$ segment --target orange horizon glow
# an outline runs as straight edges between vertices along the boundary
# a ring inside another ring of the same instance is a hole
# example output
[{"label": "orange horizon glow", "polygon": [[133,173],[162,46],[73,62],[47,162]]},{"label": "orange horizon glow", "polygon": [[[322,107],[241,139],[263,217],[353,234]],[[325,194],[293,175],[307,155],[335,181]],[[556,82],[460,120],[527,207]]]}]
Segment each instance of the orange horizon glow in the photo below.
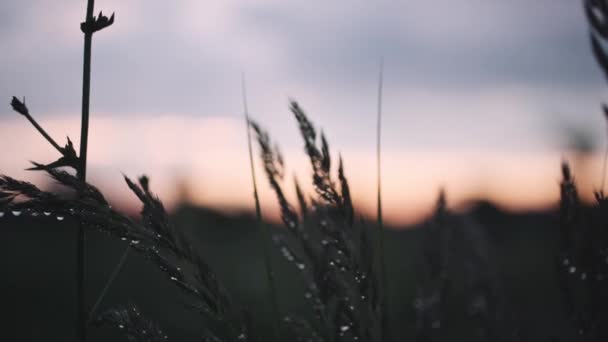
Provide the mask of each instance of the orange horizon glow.
[{"label": "orange horizon glow", "polygon": [[[151,177],[152,188],[170,209],[184,199],[194,204],[231,212],[253,211],[252,185],[249,171],[244,122],[224,117],[202,118],[187,118],[168,115],[154,118],[121,118],[111,117],[93,118],[91,124],[94,129],[90,137],[89,166],[90,181],[101,189],[115,205],[133,209],[138,204],[122,180],[121,171],[132,178],[145,173]],[[384,217],[388,225],[402,225],[418,222],[432,212],[438,192],[442,187],[446,192],[449,206],[457,209],[473,199],[486,199],[508,210],[517,211],[543,209],[555,206],[559,200],[560,163],[565,156],[571,159],[577,180],[586,182],[578,184],[582,196],[590,200],[594,186],[600,183],[601,155],[595,154],[576,159],[574,155],[548,151],[513,152],[466,149],[440,150],[407,149],[402,151],[388,150],[383,152],[382,188]],[[1,158],[0,173],[40,183],[45,181],[40,174],[22,171],[28,166],[27,160],[49,162],[58,156],[23,119],[17,118],[4,122],[0,129],[0,142],[13,152]],[[373,218],[376,214],[376,192],[375,151],[371,149],[340,149],[355,205],[362,216]],[[312,195],[309,172],[310,167],[302,148],[291,147],[283,151],[288,169],[287,176],[296,174],[303,188]],[[278,221],[278,205],[258,164],[256,170],[264,215],[267,219]],[[73,140],[77,140],[78,121],[59,118],[45,120],[44,124],[52,135],[58,138],[61,132],[69,132]],[[290,176],[285,179],[284,187],[289,198],[294,200],[293,182]],[[332,146],[332,153],[337,157],[337,146]]]}]

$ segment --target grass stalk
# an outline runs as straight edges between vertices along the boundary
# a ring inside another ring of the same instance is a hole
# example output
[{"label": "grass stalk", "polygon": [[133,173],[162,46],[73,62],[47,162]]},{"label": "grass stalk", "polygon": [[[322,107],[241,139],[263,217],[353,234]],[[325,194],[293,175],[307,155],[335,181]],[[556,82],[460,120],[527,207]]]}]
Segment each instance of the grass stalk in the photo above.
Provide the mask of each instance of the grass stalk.
[{"label": "grass stalk", "polygon": [[[80,143],[79,166],[77,172],[78,177],[82,182],[86,181],[87,158],[90,94],[90,80],[91,58],[92,39],[93,31],[85,30],[84,35],[83,77],[82,100],[82,110]],[[86,244],[85,226],[79,224],[77,232],[77,289],[78,307],[77,330],[77,337],[79,341],[85,342],[87,339],[87,330],[88,314],[86,300]],[[87,7],[85,23],[92,23],[94,20],[93,14],[94,10],[94,0],[87,0]]]},{"label": "grass stalk", "polygon": [[377,235],[379,246],[380,278],[380,286],[382,295],[381,299],[382,309],[382,319],[381,340],[385,340],[389,336],[388,331],[388,287],[385,251],[385,236],[383,222],[381,187],[381,145],[382,111],[383,77],[384,61],[381,57],[379,65],[377,112],[376,150],[377,174]]},{"label": "grass stalk", "polygon": [[98,309],[109,290],[111,286],[115,281],[127,260],[129,255],[130,247],[127,247],[123,253],[118,263],[113,270],[107,281],[95,302],[89,311],[88,316],[88,323],[95,319],[95,315]]},{"label": "grass stalk", "polygon": [[245,75],[242,74],[241,82],[245,124],[246,122],[248,150],[250,164],[250,168],[253,186],[253,194],[255,203],[256,217],[260,232],[263,242],[262,247],[267,280],[268,284],[269,297],[271,304],[271,311],[273,336],[275,341],[280,341],[280,333],[278,305],[274,274],[271,261],[270,252],[272,247],[270,234],[268,226],[263,222],[259,197],[257,187],[256,175],[254,166],[251,139],[251,133],[247,97]]}]

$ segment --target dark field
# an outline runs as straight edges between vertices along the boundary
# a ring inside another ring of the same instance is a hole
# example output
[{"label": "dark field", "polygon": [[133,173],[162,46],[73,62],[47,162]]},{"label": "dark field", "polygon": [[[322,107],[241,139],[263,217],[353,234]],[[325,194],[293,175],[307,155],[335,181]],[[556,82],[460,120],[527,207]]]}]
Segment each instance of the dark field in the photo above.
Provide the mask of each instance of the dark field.
[{"label": "dark field", "polygon": [[[472,249],[479,249],[487,266],[474,272],[484,272],[496,286],[502,314],[500,328],[504,334],[520,335],[527,340],[538,340],[551,335],[566,336],[574,332],[566,319],[561,296],[556,284],[555,262],[559,232],[557,214],[552,212],[517,214],[503,212],[488,203],[479,203],[467,215],[478,225],[461,229],[462,239],[455,239],[453,262],[457,269],[467,263],[466,254]],[[73,326],[76,318],[75,277],[75,223],[68,220],[59,222],[52,217],[16,217],[8,213],[2,219],[2,239],[3,279],[0,291],[3,322],[3,336],[12,336],[21,341],[66,341],[75,339]],[[196,247],[240,303],[249,308],[258,329],[255,336],[268,336],[269,316],[264,268],[255,218],[246,216],[230,217],[209,210],[183,205],[173,215],[174,224],[191,238]],[[172,340],[195,340],[200,334],[200,323],[194,315],[182,306],[180,294],[159,270],[135,253],[131,253],[126,264],[101,306],[102,310],[119,304],[134,303],[166,330]],[[414,309],[417,281],[416,263],[420,260],[422,242],[421,225],[387,231],[386,248],[390,286],[391,334],[398,340],[414,340],[416,318]],[[105,234],[93,232],[87,235],[88,301],[92,303],[127,245]],[[279,305],[281,312],[311,316],[304,296],[305,292],[297,270],[280,255],[278,248],[273,248],[272,260],[276,271]],[[475,341],[475,330],[472,326],[458,288],[466,286],[466,272],[453,280],[456,285],[448,303],[446,320],[442,324],[441,335],[457,340]],[[90,333],[91,341],[117,340],[116,330],[105,327],[93,327]]]}]

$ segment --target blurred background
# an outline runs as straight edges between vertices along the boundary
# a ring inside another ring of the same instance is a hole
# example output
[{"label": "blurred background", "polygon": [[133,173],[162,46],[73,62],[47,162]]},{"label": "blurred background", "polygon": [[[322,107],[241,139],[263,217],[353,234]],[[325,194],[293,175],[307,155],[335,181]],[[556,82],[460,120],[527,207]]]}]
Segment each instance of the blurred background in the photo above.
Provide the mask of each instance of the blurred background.
[{"label": "blurred background", "polygon": [[[246,303],[261,305],[264,288],[261,260],[253,245],[253,202],[241,92],[241,73],[246,73],[250,115],[270,132],[285,156],[288,175],[296,175],[310,193],[310,168],[287,101],[296,99],[328,137],[333,155],[342,154],[358,214],[374,219],[375,211],[375,132],[379,60],[384,58],[383,191],[385,219],[393,230],[391,268],[395,281],[395,317],[411,316],[412,286],[407,272],[409,256],[416,254],[416,229],[409,229],[431,214],[440,187],[446,191],[450,207],[475,212],[480,222],[492,227],[485,231],[509,282],[516,294],[515,303],[533,306],[525,318],[548,326],[564,318],[554,313],[534,321],[537,312],[550,312],[557,292],[546,291],[542,284],[551,282],[552,263],[555,217],[552,212],[559,199],[560,160],[570,159],[584,198],[600,185],[606,126],[599,107],[605,97],[604,81],[589,49],[588,28],[580,2],[567,0],[505,1],[460,0],[443,3],[424,1],[364,1],[332,2],[310,1],[191,1],[167,2],[98,0],[95,7],[106,14],[117,12],[114,26],[95,35],[93,48],[91,112],[88,177],[119,207],[134,213],[139,205],[123,183],[121,175],[150,175],[152,187],[186,230],[197,233],[205,255]],[[84,17],[86,1],[27,1],[5,0],[0,3],[0,98],[6,101],[0,108],[0,172],[45,186],[47,177],[24,170],[30,161],[51,162],[57,154],[9,104],[11,96],[26,97],[31,114],[62,144],[67,135],[77,144],[79,138],[82,59],[82,34],[78,27]],[[2,250],[12,281],[3,284],[15,322],[26,322],[29,315],[53,320],[41,336],[69,336],[69,325],[57,311],[72,296],[71,231],[54,222],[6,217],[0,224],[10,236],[2,239]],[[121,253],[120,242],[91,237],[92,286],[101,286]],[[143,269],[131,265],[110,301],[155,294],[156,279],[143,288],[129,276]],[[259,176],[263,214],[272,223],[278,220],[277,204],[263,177]],[[26,292],[30,285],[40,296],[28,296],[24,307],[22,297],[9,295],[18,288]],[[302,301],[286,299],[285,309],[299,310]],[[239,264],[244,254],[251,256],[250,264]],[[65,274],[50,271],[54,266],[65,270]],[[22,248],[34,244],[38,253]],[[46,308],[34,314],[31,307]]]}]

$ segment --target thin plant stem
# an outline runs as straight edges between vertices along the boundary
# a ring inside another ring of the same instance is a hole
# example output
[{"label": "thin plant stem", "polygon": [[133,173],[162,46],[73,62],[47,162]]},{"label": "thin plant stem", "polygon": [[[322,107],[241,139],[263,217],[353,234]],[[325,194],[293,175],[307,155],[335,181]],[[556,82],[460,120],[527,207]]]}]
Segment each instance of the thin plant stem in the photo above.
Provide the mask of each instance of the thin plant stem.
[{"label": "thin plant stem", "polygon": [[[82,102],[82,111],[79,160],[78,177],[82,182],[86,181],[87,157],[89,118],[90,84],[91,54],[93,31],[84,31],[83,77]],[[85,286],[86,282],[86,264],[85,260],[86,252],[85,247],[86,240],[85,227],[79,223],[77,235],[77,286],[78,308],[77,331],[78,340],[84,342],[87,340],[87,328],[88,314],[87,310]],[[93,15],[94,9],[94,0],[87,0],[86,22],[91,23],[94,19]]]},{"label": "thin plant stem", "polygon": [[385,340],[388,335],[388,288],[385,252],[385,236],[383,224],[381,185],[381,138],[382,116],[383,75],[384,63],[383,58],[380,58],[379,68],[377,112],[377,139],[376,143],[377,171],[377,234],[379,246],[380,272],[380,287],[382,295],[381,300],[382,309],[381,314],[382,329],[381,330],[381,340]]},{"label": "thin plant stem", "polygon": [[602,194],[603,194],[605,190],[606,172],[607,165],[608,161],[608,140],[606,143],[603,161],[602,172],[601,190]]},{"label": "thin plant stem", "polygon": [[263,222],[260,202],[258,194],[255,170],[254,166],[251,139],[250,121],[248,108],[245,76],[243,72],[241,80],[243,104],[244,108],[244,117],[246,122],[248,150],[250,164],[250,168],[253,186],[253,194],[255,202],[256,214],[257,221],[263,242],[262,246],[269,293],[269,297],[271,304],[271,313],[273,329],[273,337],[276,342],[280,342],[279,314],[278,307],[277,294],[274,275],[270,256],[271,246],[269,227]]},{"label": "thin plant stem", "polygon": [[130,249],[128,246],[123,253],[117,265],[113,270],[96,301],[89,311],[89,315],[88,322],[90,323],[94,318],[96,313],[104,298],[108,292],[111,286],[118,276],[128,258],[129,253]]},{"label": "thin plant stem", "polygon": [[26,113],[23,114],[45,139],[58,151],[63,155],[64,153],[63,149],[55,141],[35,120],[30,114],[26,112]]}]

